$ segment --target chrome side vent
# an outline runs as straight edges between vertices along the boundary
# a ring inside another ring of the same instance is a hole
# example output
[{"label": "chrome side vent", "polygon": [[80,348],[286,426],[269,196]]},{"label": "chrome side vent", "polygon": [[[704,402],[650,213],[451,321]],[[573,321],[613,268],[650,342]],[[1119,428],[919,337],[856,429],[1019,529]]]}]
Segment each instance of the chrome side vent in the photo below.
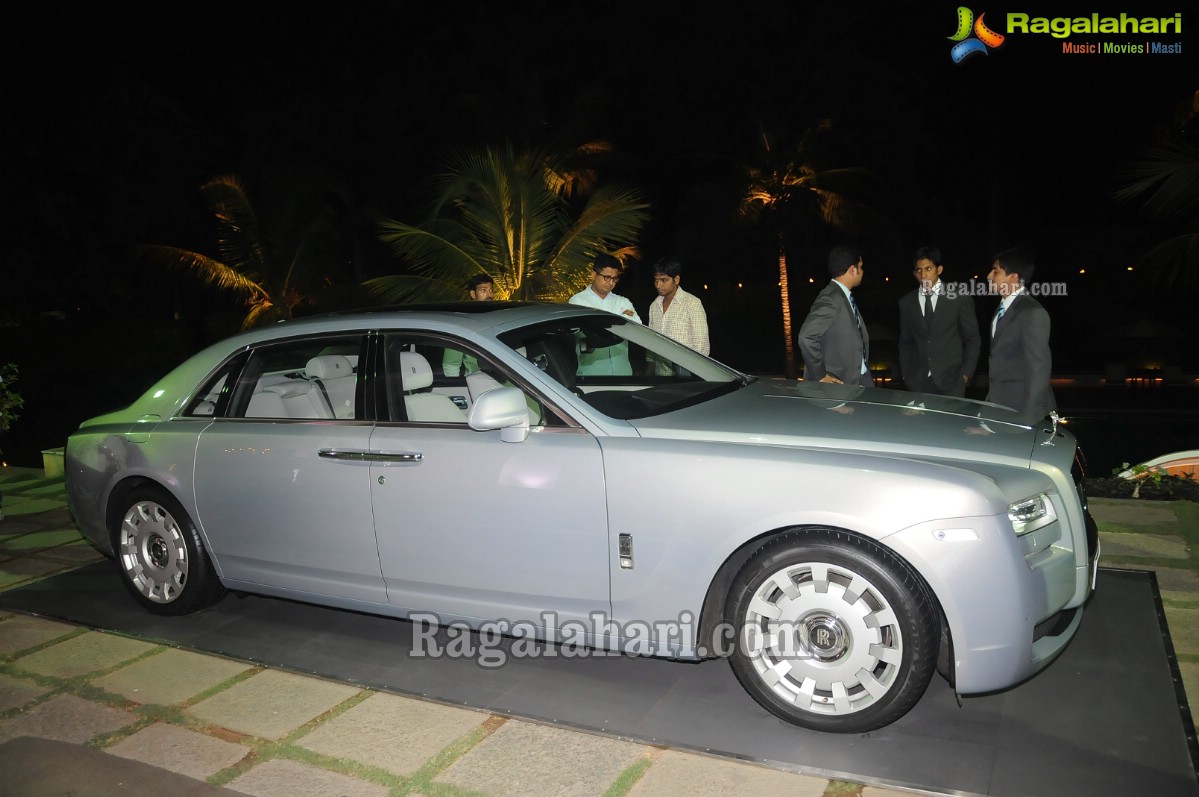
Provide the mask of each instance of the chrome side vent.
[{"label": "chrome side vent", "polygon": [[618,549],[621,569],[630,570],[634,568],[632,541],[630,534],[620,534],[618,538]]}]

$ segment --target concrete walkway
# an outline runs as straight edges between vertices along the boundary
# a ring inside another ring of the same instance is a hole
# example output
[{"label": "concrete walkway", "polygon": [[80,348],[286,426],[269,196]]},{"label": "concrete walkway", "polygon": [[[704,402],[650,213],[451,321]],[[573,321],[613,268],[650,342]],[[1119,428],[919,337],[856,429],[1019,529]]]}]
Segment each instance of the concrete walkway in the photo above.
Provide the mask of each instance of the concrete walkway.
[{"label": "concrete walkway", "polygon": [[[806,797],[883,797],[907,792],[839,781],[578,731],[381,692],[21,614],[0,612],[0,780],[6,792],[33,797],[74,794],[256,795],[260,797],[380,797],[402,795],[705,795],[776,793]],[[1097,499],[1091,507],[1101,529],[1104,565],[1156,570],[1187,693],[1199,696],[1199,577],[1180,524],[1199,524],[1199,506]],[[66,511],[63,482],[33,470],[8,468],[0,474],[4,519],[0,523],[0,590],[13,589],[102,558],[80,538]]]}]

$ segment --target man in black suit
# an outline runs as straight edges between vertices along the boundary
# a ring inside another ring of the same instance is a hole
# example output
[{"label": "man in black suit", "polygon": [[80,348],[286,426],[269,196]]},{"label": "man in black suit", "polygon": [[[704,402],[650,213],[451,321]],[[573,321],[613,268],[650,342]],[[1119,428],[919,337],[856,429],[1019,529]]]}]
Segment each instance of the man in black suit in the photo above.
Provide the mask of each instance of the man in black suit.
[{"label": "man in black suit", "polygon": [[838,246],[830,251],[828,265],[831,281],[816,298],[798,333],[798,342],[805,364],[804,380],[872,386],[873,381],[868,368],[869,336],[851,293],[861,283],[863,276],[863,263],[860,251],[850,246]]},{"label": "man in black suit", "polygon": [[940,279],[943,269],[939,248],[923,247],[916,251],[914,272],[919,286],[899,300],[900,335],[898,343],[901,375],[907,388],[912,391],[961,397],[974,374],[981,347],[981,340],[972,297],[947,289]]},{"label": "man in black suit", "polygon": [[1044,307],[1027,292],[1035,266],[1032,254],[1022,248],[1012,248],[996,255],[988,277],[992,290],[1000,295],[1001,301],[992,320],[989,368],[989,389],[985,400],[1017,409],[1025,423],[1037,423],[1056,407],[1050,381],[1052,365],[1050,346],[1050,318]]}]

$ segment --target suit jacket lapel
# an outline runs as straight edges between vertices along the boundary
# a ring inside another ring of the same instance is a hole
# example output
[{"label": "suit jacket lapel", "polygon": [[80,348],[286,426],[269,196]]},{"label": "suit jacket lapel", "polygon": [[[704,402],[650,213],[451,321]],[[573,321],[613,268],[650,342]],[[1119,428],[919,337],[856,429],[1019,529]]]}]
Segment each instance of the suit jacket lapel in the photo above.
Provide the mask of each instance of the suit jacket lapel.
[{"label": "suit jacket lapel", "polygon": [[999,322],[996,328],[993,336],[993,340],[999,336],[1010,324],[1013,320],[1015,315],[1019,313],[1025,304],[1022,300],[1024,299],[1024,294],[1019,294],[1011,303],[1005,312],[1003,317]]},{"label": "suit jacket lapel", "polygon": [[957,308],[953,300],[948,299],[944,294],[938,295],[936,310],[934,317],[934,328],[938,328],[942,329],[957,323]]}]

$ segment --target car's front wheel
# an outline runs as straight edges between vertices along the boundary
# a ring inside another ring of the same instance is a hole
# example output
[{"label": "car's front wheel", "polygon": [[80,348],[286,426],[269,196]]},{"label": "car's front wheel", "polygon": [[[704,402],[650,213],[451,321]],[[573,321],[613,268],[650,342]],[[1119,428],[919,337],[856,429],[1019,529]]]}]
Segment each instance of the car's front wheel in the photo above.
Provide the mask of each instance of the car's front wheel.
[{"label": "car's front wheel", "polygon": [[833,528],[790,531],[771,539],[749,559],[735,580],[726,605],[726,617],[738,634],[730,661],[738,680],[763,707],[792,724],[824,732],[863,732],[885,726],[908,712],[924,694],[935,667],[940,636],[935,605],[925,584],[907,563],[874,541]]},{"label": "car's front wheel", "polygon": [[224,592],[192,521],[179,503],[163,491],[152,488],[140,488],[127,495],[114,534],[114,549],[123,580],[136,600],[150,611],[164,615],[179,615],[195,611],[219,600]]}]

